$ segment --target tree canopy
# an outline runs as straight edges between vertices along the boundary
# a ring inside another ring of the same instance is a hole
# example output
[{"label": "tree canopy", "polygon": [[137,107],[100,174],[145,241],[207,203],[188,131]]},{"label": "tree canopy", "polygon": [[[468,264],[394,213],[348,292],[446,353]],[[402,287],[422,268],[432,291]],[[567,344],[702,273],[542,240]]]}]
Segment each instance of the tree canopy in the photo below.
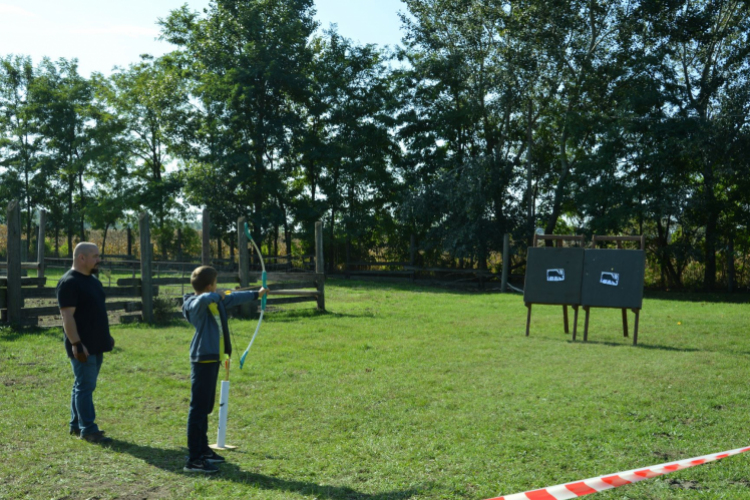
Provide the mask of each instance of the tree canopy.
[{"label": "tree canopy", "polygon": [[0,57],[0,200],[21,199],[26,235],[31,235],[35,212],[47,210],[50,233],[83,238],[87,226],[105,230],[123,224],[137,211],[148,210],[155,218],[157,244],[165,256],[172,250],[175,230],[186,223],[189,207],[208,207],[217,233],[234,242],[236,218],[247,215],[257,239],[312,248],[314,220],[325,220],[329,263],[367,259],[384,248],[392,260],[406,259],[412,235],[419,243],[421,264],[487,268],[507,232],[528,244],[537,228],[560,234],[646,234],[649,256],[665,287],[684,287],[686,268],[699,265],[704,288],[750,282],[744,263],[750,251],[750,126],[750,3],[736,0],[712,0],[651,2],[635,0],[404,0],[402,45],[394,48],[360,45],[316,24],[313,0],[215,0],[201,13],[184,6],[160,20],[161,37],[176,49],[158,59],[147,55],[110,75],[80,76],[75,60],[33,62],[20,54]]}]

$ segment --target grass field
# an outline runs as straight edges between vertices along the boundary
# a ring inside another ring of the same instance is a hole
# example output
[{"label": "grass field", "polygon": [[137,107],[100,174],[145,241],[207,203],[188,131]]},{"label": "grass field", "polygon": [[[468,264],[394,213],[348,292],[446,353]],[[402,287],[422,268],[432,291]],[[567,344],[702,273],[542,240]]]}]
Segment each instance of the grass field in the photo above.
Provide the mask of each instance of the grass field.
[{"label": "grass field", "polygon": [[[525,308],[519,295],[463,293],[440,289],[331,280],[326,285],[328,313],[318,314],[308,304],[267,315],[244,370],[232,369],[227,443],[238,446],[216,477],[198,477],[181,472],[186,455],[185,428],[189,394],[188,346],[192,335],[185,323],[167,327],[114,326],[117,349],[106,357],[95,398],[99,424],[116,441],[107,449],[69,437],[66,429],[72,372],[61,345],[62,331],[0,332],[0,499],[222,498],[366,500],[481,499],[750,445],[748,304],[722,302],[718,296],[651,296],[645,300],[638,348],[622,336],[619,310],[593,310],[588,343],[574,342],[563,333],[560,307],[535,307],[530,337],[525,337]],[[750,499],[750,457],[743,455],[591,496],[604,499]],[[231,321],[239,352],[247,345],[256,322]],[[210,442],[216,440],[216,413],[210,417]]]}]

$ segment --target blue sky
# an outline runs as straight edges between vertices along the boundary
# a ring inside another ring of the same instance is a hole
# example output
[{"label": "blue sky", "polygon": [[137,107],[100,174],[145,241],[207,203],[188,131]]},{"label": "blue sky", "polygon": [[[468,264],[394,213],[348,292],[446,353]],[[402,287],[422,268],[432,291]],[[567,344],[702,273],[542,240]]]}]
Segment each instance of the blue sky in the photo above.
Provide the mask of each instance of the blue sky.
[{"label": "blue sky", "polygon": [[[87,77],[93,71],[110,74],[114,66],[124,66],[137,61],[140,54],[147,53],[159,56],[173,48],[167,43],[154,40],[158,34],[157,18],[167,16],[170,11],[186,3],[196,11],[208,6],[208,0],[68,0],[0,0],[0,56],[19,54],[31,56],[36,64],[44,55],[56,59],[62,57],[79,59],[79,72]],[[406,9],[400,0],[316,0],[317,19],[325,29],[332,23],[337,23],[339,33],[360,43],[374,43],[382,46],[399,44],[402,36],[400,20],[397,13]]]}]

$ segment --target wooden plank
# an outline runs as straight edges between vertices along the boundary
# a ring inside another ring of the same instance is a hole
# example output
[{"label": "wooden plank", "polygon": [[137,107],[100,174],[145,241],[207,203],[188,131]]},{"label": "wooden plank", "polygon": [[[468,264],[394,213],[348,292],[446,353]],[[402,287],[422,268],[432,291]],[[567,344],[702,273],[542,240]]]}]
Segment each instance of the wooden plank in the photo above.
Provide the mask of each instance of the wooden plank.
[{"label": "wooden plank", "polygon": [[222,275],[220,274],[217,278],[217,283],[222,284],[239,284],[239,276],[235,274],[233,275]]},{"label": "wooden plank", "polygon": [[[40,267],[39,266],[37,262],[21,262],[21,270],[36,270]],[[7,262],[0,262],[0,269],[7,269]]]},{"label": "wooden plank", "polygon": [[27,308],[22,309],[22,316],[25,317],[54,316],[59,316],[60,312],[59,308],[56,306],[48,306],[50,307]]},{"label": "wooden plank", "polygon": [[[181,278],[177,277],[178,278],[152,278],[151,281],[152,285],[173,285],[190,284],[190,277],[185,277]],[[123,278],[117,280],[117,285],[123,287],[141,286],[142,281],[140,278]]]},{"label": "wooden plank", "polygon": [[[121,297],[124,298],[142,298],[143,294],[142,287],[104,287],[105,294],[107,298]],[[151,289],[151,296],[157,296],[159,290],[157,286],[153,286]]]},{"label": "wooden plank", "polygon": [[307,288],[317,289],[317,283],[313,281],[308,282],[297,282],[275,283],[269,283],[269,287],[272,291],[291,290],[297,290]]},{"label": "wooden plank", "polygon": [[274,290],[268,290],[268,295],[300,296],[317,297],[320,293],[316,290]]},{"label": "wooden plank", "polygon": [[[38,326],[39,317],[34,317],[24,317],[22,316],[16,325],[21,327]],[[0,311],[0,322],[4,323],[8,321],[7,309]]]},{"label": "wooden plank", "polygon": [[[59,316],[60,312],[58,306],[46,306],[48,307],[24,308],[22,311],[22,316],[25,317],[54,316]],[[138,302],[106,302],[106,311],[116,311],[123,310],[127,312],[136,312],[142,310],[142,303]]]},{"label": "wooden plank", "polygon": [[140,278],[121,278],[123,279],[118,279],[116,283],[118,287],[140,287],[142,282]]},{"label": "wooden plank", "polygon": [[[183,285],[190,286],[190,276],[183,277],[175,277],[153,278],[151,280],[152,285]],[[117,286],[139,286],[142,280],[139,278],[122,278],[117,280]],[[217,283],[224,284],[237,284],[239,280],[236,275],[227,275],[221,276],[221,275],[217,277]]]},{"label": "wooden plank", "polygon": [[[317,274],[309,272],[301,272],[297,273],[293,272],[268,272],[266,276],[270,287],[273,282],[291,282],[303,280],[317,280]],[[259,272],[251,271],[248,275],[250,287],[254,283],[260,283],[261,279],[261,273]]]},{"label": "wooden plank", "polygon": [[307,302],[317,302],[318,299],[317,296],[307,296],[305,297],[300,297],[278,298],[271,298],[267,299],[267,305],[271,306],[278,305],[298,303]]},{"label": "wooden plank", "polygon": [[[46,278],[39,278],[21,277],[21,286],[43,286],[46,282]],[[7,278],[0,278],[0,288],[7,288]]]},{"label": "wooden plank", "polygon": [[[316,296],[306,296],[302,297],[273,298],[267,299],[267,306],[271,306],[288,304],[308,302],[316,302],[319,298]],[[248,303],[251,311],[256,312],[260,310],[260,300]],[[233,306],[227,310],[235,310],[240,306]]]},{"label": "wooden plank", "polygon": [[[107,298],[122,297],[122,298],[141,297],[141,287],[103,287]],[[24,299],[33,299],[56,298],[56,288],[25,288],[21,290]],[[152,287],[152,295],[158,295],[158,287]]]}]

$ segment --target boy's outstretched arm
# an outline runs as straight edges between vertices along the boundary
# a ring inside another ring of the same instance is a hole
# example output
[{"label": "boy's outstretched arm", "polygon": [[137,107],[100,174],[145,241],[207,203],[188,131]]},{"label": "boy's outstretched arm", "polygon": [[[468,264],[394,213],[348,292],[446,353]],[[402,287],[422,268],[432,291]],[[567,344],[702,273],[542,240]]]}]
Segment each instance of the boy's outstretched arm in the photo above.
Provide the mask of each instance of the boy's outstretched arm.
[{"label": "boy's outstretched arm", "polygon": [[[262,296],[259,292],[251,291],[236,291],[224,296],[224,304],[226,308],[228,308],[244,304],[252,301],[257,300]],[[261,288],[262,293],[265,294],[266,290]]]}]

